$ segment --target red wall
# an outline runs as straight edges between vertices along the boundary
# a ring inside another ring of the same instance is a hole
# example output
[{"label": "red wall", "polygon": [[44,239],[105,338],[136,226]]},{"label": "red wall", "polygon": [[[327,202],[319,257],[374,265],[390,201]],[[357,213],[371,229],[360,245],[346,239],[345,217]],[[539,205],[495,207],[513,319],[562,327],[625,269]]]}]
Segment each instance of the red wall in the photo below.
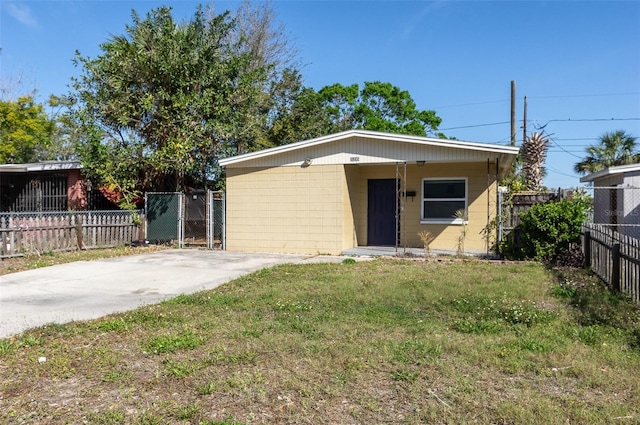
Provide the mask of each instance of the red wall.
[{"label": "red wall", "polygon": [[80,170],[69,170],[67,176],[68,181],[67,182],[68,205],[71,210],[85,210],[88,204],[87,199],[87,190],[86,179],[81,175]]}]

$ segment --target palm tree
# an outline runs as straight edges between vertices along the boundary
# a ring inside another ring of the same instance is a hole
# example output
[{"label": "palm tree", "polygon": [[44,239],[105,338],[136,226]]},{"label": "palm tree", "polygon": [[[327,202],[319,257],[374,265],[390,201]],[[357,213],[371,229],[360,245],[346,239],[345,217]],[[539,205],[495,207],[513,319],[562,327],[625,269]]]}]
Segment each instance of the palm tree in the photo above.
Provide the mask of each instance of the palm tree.
[{"label": "palm tree", "polygon": [[544,164],[546,157],[548,146],[548,138],[542,133],[536,132],[526,138],[525,142],[521,145],[522,165],[522,173],[525,184],[527,190],[541,190],[544,173]]},{"label": "palm tree", "polygon": [[583,160],[575,164],[574,169],[578,174],[584,174],[596,172],[608,167],[630,164],[640,161],[640,154],[637,150],[637,138],[630,135],[622,130],[605,133],[600,137],[600,143],[597,145],[591,145],[586,149],[587,155]]}]

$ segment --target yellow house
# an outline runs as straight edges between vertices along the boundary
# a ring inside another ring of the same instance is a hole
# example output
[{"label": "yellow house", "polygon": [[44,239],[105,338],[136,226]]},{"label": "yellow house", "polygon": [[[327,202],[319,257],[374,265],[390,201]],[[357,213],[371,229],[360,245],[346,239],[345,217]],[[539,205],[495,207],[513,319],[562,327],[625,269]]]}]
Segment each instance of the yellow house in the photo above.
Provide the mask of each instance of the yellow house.
[{"label": "yellow house", "polygon": [[464,251],[476,253],[488,252],[495,237],[491,224],[498,212],[498,182],[510,168],[518,152],[514,147],[357,130],[353,130],[228,158],[219,162],[227,171],[226,250],[241,251],[339,255],[348,249],[361,246],[424,247],[418,232],[429,231],[434,238],[430,249],[454,251],[459,248],[460,236],[464,232]]}]

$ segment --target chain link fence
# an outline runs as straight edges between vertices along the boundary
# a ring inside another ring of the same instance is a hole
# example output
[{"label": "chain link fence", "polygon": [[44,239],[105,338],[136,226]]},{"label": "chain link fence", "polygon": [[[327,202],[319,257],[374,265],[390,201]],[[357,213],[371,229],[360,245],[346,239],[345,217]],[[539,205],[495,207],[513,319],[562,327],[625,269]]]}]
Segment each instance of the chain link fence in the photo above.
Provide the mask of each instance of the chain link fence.
[{"label": "chain link fence", "polygon": [[588,187],[582,188],[593,198],[593,205],[588,222],[601,225],[607,227],[613,231],[633,238],[640,239],[640,187],[628,186],[614,186],[612,187]]},{"label": "chain link fence", "polygon": [[9,212],[0,213],[0,258],[8,258],[33,254],[40,255],[44,253],[81,249],[102,248],[127,245],[143,240],[157,244],[177,244],[180,248],[189,245],[200,245],[212,249],[224,249],[226,232],[225,223],[225,197],[223,192],[204,191],[195,193],[185,194],[176,192],[164,193],[148,193],[145,198],[145,210],[133,211],[112,210],[92,211]]},{"label": "chain link fence", "polygon": [[225,198],[223,192],[205,191],[194,191],[187,193],[172,192],[166,193],[147,193],[145,197],[147,239],[150,243],[159,244],[175,244],[181,248],[187,246],[205,246],[210,249],[224,249],[225,233]]},{"label": "chain link fence", "polygon": [[177,243],[181,248],[184,242],[183,237],[183,209],[184,197],[182,193],[176,192],[145,193],[146,238],[149,242],[155,244],[168,244]]},{"label": "chain link fence", "polygon": [[225,219],[226,203],[224,192],[220,191],[208,191],[208,198],[207,231],[207,247],[210,249],[225,249],[226,231]]},{"label": "chain link fence", "polygon": [[207,245],[207,206],[208,198],[207,191],[192,191],[184,195],[184,242],[185,246],[203,246]]}]

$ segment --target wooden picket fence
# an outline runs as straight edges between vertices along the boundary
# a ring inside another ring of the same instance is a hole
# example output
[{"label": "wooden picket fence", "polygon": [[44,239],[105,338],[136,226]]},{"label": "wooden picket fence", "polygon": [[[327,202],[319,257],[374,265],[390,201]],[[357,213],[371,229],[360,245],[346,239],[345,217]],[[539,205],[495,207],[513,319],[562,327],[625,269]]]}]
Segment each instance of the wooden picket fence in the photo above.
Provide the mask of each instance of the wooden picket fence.
[{"label": "wooden picket fence", "polygon": [[611,227],[600,224],[587,223],[583,227],[583,251],[585,255],[585,266],[590,269],[602,279],[614,290],[622,292],[630,296],[635,302],[640,303],[640,240],[615,231]]},{"label": "wooden picket fence", "polygon": [[70,212],[22,212],[0,213],[0,258],[7,258],[35,254],[82,249],[100,248],[127,245],[132,242],[143,238],[140,222],[143,223],[142,211],[74,211]]}]

